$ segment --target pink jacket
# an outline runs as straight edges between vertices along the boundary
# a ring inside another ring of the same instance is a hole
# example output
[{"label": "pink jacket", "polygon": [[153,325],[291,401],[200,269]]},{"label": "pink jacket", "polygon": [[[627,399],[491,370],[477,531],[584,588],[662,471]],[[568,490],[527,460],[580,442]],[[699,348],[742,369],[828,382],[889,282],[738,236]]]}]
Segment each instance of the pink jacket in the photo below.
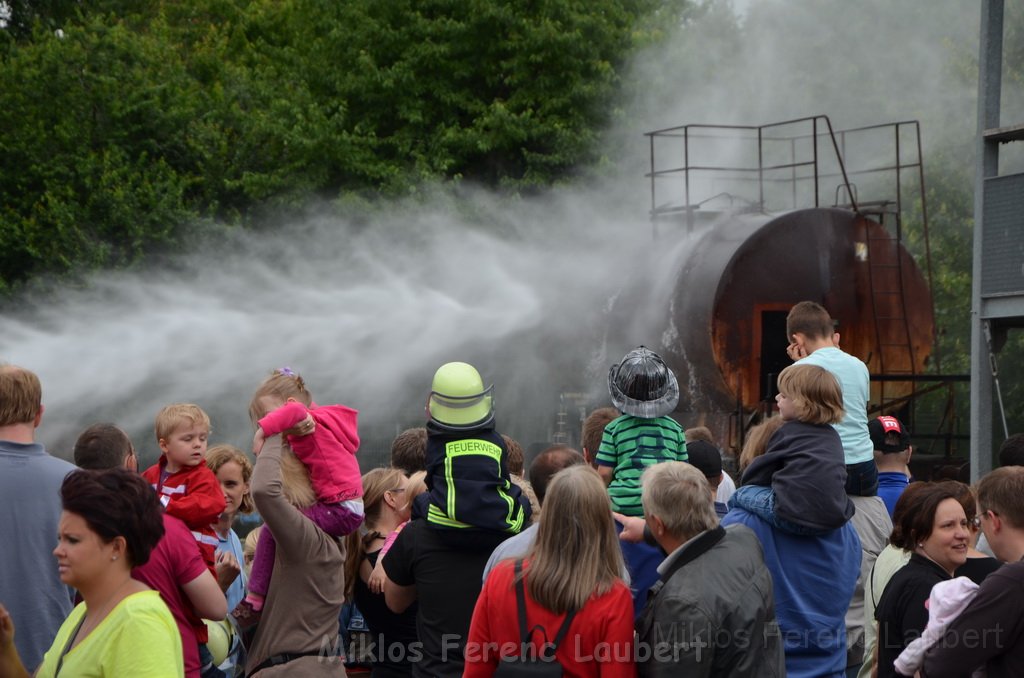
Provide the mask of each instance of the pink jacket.
[{"label": "pink jacket", "polygon": [[[928,602],[929,618],[926,628],[921,636],[909,643],[895,662],[895,668],[901,675],[912,676],[921,668],[925,651],[931,646],[940,641],[950,623],[955,620],[973,599],[977,593],[979,586],[967,577],[962,576],[949,580],[939,582],[933,586]],[[971,675],[979,676],[977,671]]]},{"label": "pink jacket", "polygon": [[313,488],[321,503],[332,504],[362,497],[361,473],[355,455],[359,445],[357,429],[357,411],[342,405],[317,406],[314,402],[308,409],[302,403],[289,402],[268,414],[258,422],[267,437],[279,434],[294,426],[310,414],[316,424],[315,432],[304,436],[288,435],[287,439],[289,446],[309,470]]}]

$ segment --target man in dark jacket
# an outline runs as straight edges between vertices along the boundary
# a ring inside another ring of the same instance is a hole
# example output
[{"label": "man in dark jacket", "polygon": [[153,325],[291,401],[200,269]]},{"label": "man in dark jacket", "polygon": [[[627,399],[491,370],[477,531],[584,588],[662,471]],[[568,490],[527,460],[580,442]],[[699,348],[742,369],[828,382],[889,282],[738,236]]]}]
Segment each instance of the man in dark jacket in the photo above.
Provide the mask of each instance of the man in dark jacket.
[{"label": "man in dark jacket", "polygon": [[741,525],[722,529],[714,510],[706,477],[694,467],[684,462],[666,462],[649,467],[642,476],[642,501],[647,525],[668,557],[658,568],[661,579],[650,591],[648,602],[638,621],[638,670],[641,676],[687,676],[772,677],[785,675],[783,648],[774,611],[771,575],[765,565],[759,540],[751,530]]}]

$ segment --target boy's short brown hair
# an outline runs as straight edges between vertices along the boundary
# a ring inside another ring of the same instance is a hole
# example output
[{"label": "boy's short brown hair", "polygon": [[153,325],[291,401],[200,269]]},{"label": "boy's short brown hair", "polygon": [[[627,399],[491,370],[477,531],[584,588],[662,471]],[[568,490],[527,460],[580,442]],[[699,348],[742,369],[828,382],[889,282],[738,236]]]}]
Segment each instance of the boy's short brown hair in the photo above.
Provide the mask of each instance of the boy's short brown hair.
[{"label": "boy's short brown hair", "polygon": [[613,407],[603,407],[591,412],[583,422],[581,436],[581,446],[592,456],[596,454],[599,448],[605,427],[612,421],[623,415]]},{"label": "boy's short brown hair", "polygon": [[198,405],[187,403],[179,403],[166,406],[157,414],[155,421],[155,433],[158,442],[169,438],[174,431],[184,422],[191,424],[203,424],[209,434],[210,428],[210,418]]},{"label": "boy's short brown hair", "polygon": [[95,470],[104,470],[124,466],[128,457],[134,454],[134,448],[130,439],[124,431],[112,423],[98,423],[87,428],[79,436],[75,443],[73,450],[73,461],[79,468]]},{"label": "boy's short brown hair", "polygon": [[409,475],[426,469],[426,454],[427,432],[425,427],[417,427],[404,430],[393,440],[391,447],[391,465],[395,468],[399,469]]},{"label": "boy's short brown hair", "polygon": [[784,369],[778,376],[778,390],[794,403],[798,421],[814,424],[833,424],[842,421],[844,415],[842,391],[835,377],[821,366],[796,363]]},{"label": "boy's short brown hair", "polygon": [[33,422],[41,410],[41,385],[38,376],[29,370],[13,365],[0,363],[0,427]]},{"label": "boy's short brown hair", "polygon": [[999,516],[1013,527],[1019,529],[1024,529],[1024,466],[1006,466],[995,470],[982,477],[977,486],[977,495],[979,508],[983,512],[991,511]]},{"label": "boy's short brown hair", "polygon": [[820,339],[831,338],[835,331],[833,321],[827,310],[819,304],[809,301],[802,301],[793,306],[787,317],[786,324],[787,340],[792,341],[795,334],[799,333],[810,339]]}]

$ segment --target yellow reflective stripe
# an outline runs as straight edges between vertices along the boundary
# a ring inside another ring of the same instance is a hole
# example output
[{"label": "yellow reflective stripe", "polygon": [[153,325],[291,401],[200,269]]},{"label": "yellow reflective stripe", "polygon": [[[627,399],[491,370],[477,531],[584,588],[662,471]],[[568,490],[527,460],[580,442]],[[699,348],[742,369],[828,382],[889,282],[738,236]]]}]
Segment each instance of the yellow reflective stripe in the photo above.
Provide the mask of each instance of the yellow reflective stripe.
[{"label": "yellow reflective stripe", "polygon": [[[480,439],[461,439],[445,443],[444,475],[447,489],[446,496],[446,513],[432,504],[428,509],[428,520],[436,524],[457,528],[474,527],[451,517],[456,515],[456,487],[453,469],[454,459],[464,456],[481,456],[490,458],[497,464],[499,476],[501,471],[501,447],[489,441]],[[516,533],[522,528],[524,521],[524,513],[515,500],[507,492],[511,482],[505,479],[504,486],[497,488],[499,496],[506,502],[508,509],[505,520],[507,527],[505,531]]]},{"label": "yellow reflective stripe", "polygon": [[473,526],[450,518],[434,505],[430,505],[428,509],[428,521],[437,524],[448,527],[459,528],[464,528],[473,527]]},{"label": "yellow reflective stripe", "polygon": [[455,499],[456,495],[455,482],[452,465],[453,461],[451,456],[446,453],[445,460],[445,476],[447,488],[446,497],[446,502],[447,516],[455,516]]},{"label": "yellow reflective stripe", "polygon": [[516,502],[507,492],[511,483],[509,480],[505,480],[504,487],[498,487],[498,493],[506,502],[508,506],[508,511],[505,522],[508,526],[507,531],[514,532],[518,532],[523,520],[523,512],[520,510],[518,519],[515,519],[516,506]]}]

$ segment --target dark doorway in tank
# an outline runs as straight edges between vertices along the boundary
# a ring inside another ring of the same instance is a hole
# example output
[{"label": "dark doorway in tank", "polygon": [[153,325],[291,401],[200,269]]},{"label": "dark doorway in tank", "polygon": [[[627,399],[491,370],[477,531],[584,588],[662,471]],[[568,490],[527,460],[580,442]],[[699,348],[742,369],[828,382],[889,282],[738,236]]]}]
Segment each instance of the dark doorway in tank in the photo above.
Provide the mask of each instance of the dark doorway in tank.
[{"label": "dark doorway in tank", "polygon": [[774,406],[773,400],[777,392],[777,375],[792,362],[786,354],[788,343],[786,335],[786,318],[789,310],[779,311],[772,311],[762,311],[760,315],[760,327],[761,339],[760,343],[761,371],[760,375],[761,391],[761,399],[765,406],[763,414],[770,414]]}]

